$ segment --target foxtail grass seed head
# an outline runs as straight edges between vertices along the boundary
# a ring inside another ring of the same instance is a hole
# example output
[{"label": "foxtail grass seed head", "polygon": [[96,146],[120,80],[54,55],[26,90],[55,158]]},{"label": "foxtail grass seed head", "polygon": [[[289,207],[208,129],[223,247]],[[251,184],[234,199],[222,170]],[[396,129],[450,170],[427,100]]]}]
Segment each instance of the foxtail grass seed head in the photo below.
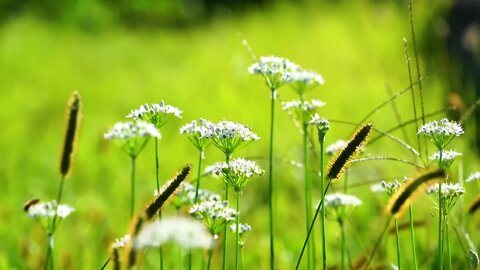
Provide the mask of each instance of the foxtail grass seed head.
[{"label": "foxtail grass seed head", "polygon": [[471,215],[473,215],[479,208],[480,210],[480,196],[477,196],[472,202],[469,207],[468,209],[468,213]]},{"label": "foxtail grass seed head", "polygon": [[294,100],[286,102],[282,102],[282,109],[293,116],[295,120],[296,120],[303,124],[309,124],[317,109],[326,105],[323,101],[312,99],[314,100],[308,101]]},{"label": "foxtail grass seed head", "polygon": [[175,192],[182,183],[186,178],[191,170],[191,165],[189,164],[183,168],[174,178],[162,187],[158,195],[154,201],[146,207],[145,211],[147,219],[151,219],[162,207],[169,199]]},{"label": "foxtail grass seed head", "polygon": [[[442,199],[442,204],[441,206],[444,214],[448,214],[448,213],[455,205],[459,197],[465,193],[465,190],[463,186],[457,183],[456,184],[446,183],[441,184],[441,192],[440,192]],[[425,193],[429,195],[438,203],[438,198],[439,184],[437,183],[428,188]]]},{"label": "foxtail grass seed head", "polygon": [[361,150],[365,145],[372,130],[373,126],[371,123],[367,123],[359,128],[354,134],[353,137],[347,144],[335,157],[331,159],[328,169],[327,178],[330,179],[339,179],[343,174],[346,168],[350,165],[351,161]]},{"label": "foxtail grass seed head", "polygon": [[81,97],[77,91],[75,91],[70,98],[67,109],[66,114],[66,122],[65,137],[61,156],[60,165],[60,173],[63,178],[68,178],[72,172],[73,166],[73,160],[75,156],[77,145],[78,136],[82,114],[82,106]]},{"label": "foxtail grass seed head", "polygon": [[343,140],[338,140],[334,142],[334,143],[327,146],[325,151],[326,151],[327,154],[331,156],[335,155],[336,153],[344,149],[348,143],[347,141]]},{"label": "foxtail grass seed head", "polygon": [[471,174],[467,177],[466,182],[472,182],[476,181],[480,179],[480,171],[476,171],[478,172],[475,172]]},{"label": "foxtail grass seed head", "polygon": [[277,89],[281,86],[292,81],[293,77],[293,73],[301,70],[298,65],[284,58],[273,56],[262,56],[259,61],[253,64],[248,68],[248,72],[252,74],[261,75],[265,78],[267,85],[272,91]]},{"label": "foxtail grass seed head", "polygon": [[355,208],[362,204],[361,200],[354,196],[345,194],[336,193],[334,194],[329,194],[325,196],[324,202],[328,217],[337,220],[344,220],[352,211]]},{"label": "foxtail grass seed head", "polygon": [[212,173],[223,178],[225,182],[229,184],[234,188],[235,192],[241,192],[250,179],[255,176],[259,176],[264,174],[264,171],[253,161],[247,160],[243,158],[238,158],[230,161],[228,164],[223,162],[219,164],[213,169]]},{"label": "foxtail grass seed head", "polygon": [[392,215],[396,218],[400,218],[406,208],[415,200],[416,196],[426,190],[430,184],[440,179],[444,179],[446,175],[445,170],[440,169],[433,171],[428,171],[421,174],[416,177],[407,180],[396,192],[392,194],[388,203],[385,209],[385,212]]},{"label": "foxtail grass seed head", "polygon": [[462,126],[454,121],[451,121],[446,118],[444,118],[439,121],[433,121],[421,126],[418,130],[418,134],[422,134],[429,138],[439,150],[443,150],[454,138],[459,136],[464,133]]},{"label": "foxtail grass seed head", "polygon": [[185,125],[180,128],[180,134],[187,136],[197,149],[203,152],[211,143],[211,139],[213,138],[214,134],[213,123],[204,119],[200,118],[198,122],[194,120],[190,123]]},{"label": "foxtail grass seed head", "polygon": [[261,139],[258,135],[252,132],[250,128],[242,124],[229,121],[222,121],[215,124],[209,126],[213,133],[212,142],[219,150],[228,155],[233,154],[235,150],[236,150],[246,142],[255,141]]},{"label": "foxtail grass seed head", "polygon": [[237,213],[234,209],[228,207],[228,201],[205,201],[200,203],[194,204],[189,211],[190,215],[195,218],[204,221],[210,231],[211,234],[215,236],[234,220],[236,219]]},{"label": "foxtail grass seed head", "polygon": [[124,252],[124,260],[122,261],[126,261],[128,267],[127,268],[129,269],[137,263],[137,259],[138,253],[134,247],[135,247],[135,245],[134,240],[139,233],[145,221],[143,217],[135,215],[131,220],[129,229],[130,241],[127,241],[125,247],[123,248]]},{"label": "foxtail grass seed head", "polygon": [[301,71],[296,71],[291,74],[291,76],[290,83],[294,91],[301,97],[303,97],[306,91],[310,90],[314,88],[319,85],[323,85],[324,84],[324,80],[322,76],[317,73],[313,71],[305,70],[299,70]]},{"label": "foxtail grass seed head", "polygon": [[457,157],[462,156],[462,154],[453,150],[442,150],[441,154],[440,151],[433,154],[430,158],[430,160],[435,161],[439,161],[441,156],[441,163],[439,164],[441,168],[445,169],[449,169]]},{"label": "foxtail grass seed head", "polygon": [[139,109],[133,110],[127,115],[127,118],[131,118],[134,120],[143,120],[147,122],[152,123],[155,127],[159,128],[163,126],[168,120],[172,115],[178,118],[182,118],[182,111],[176,107],[169,105],[165,104],[162,100],[159,104],[145,104],[140,106]]},{"label": "foxtail grass seed head", "polygon": [[174,218],[163,218],[160,220],[144,225],[139,234],[134,239],[134,249],[138,250],[143,249],[159,247],[167,243],[172,242],[178,245],[182,248],[188,250],[190,249],[201,248],[205,249],[210,248],[211,240],[211,236],[204,225],[200,222],[193,219],[180,217],[176,217]]},{"label": "foxtail grass seed head", "polygon": [[115,142],[124,152],[133,157],[137,157],[143,149],[148,141],[152,137],[161,138],[160,132],[158,130],[153,124],[143,121],[132,121],[128,122],[119,122],[114,125],[108,132],[104,134],[104,138],[108,140],[114,140]]},{"label": "foxtail grass seed head", "polygon": [[[240,223],[238,224],[239,232],[239,246],[242,247],[244,246],[246,241],[246,237],[247,233],[251,231],[251,226],[248,224],[244,224]],[[236,223],[232,223],[229,227],[231,232],[236,233],[237,224]]]}]

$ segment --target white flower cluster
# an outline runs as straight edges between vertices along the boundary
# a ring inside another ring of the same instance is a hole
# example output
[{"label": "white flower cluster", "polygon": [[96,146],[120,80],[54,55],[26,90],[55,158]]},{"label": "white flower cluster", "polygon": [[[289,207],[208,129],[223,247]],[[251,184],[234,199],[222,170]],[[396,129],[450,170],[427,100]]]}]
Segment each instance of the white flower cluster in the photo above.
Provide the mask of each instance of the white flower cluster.
[{"label": "white flower cluster", "polygon": [[[442,160],[454,160],[456,157],[461,156],[462,156],[462,153],[457,152],[454,150],[446,150],[444,151],[443,151],[441,156]],[[440,158],[440,152],[436,152],[429,158],[432,160],[439,160]]]},{"label": "white flower cluster", "polygon": [[[465,190],[463,186],[457,183],[456,184],[444,183],[443,182],[442,187],[441,193],[443,199],[448,199],[452,198],[457,197],[464,194]],[[428,188],[426,191],[427,194],[432,195],[437,195],[439,190],[439,184],[437,183]]]},{"label": "white flower cluster", "polygon": [[133,245],[135,249],[142,249],[162,246],[168,242],[173,242],[185,249],[202,248],[210,248],[211,244],[211,236],[203,224],[195,220],[184,218],[164,218],[144,226],[134,240],[134,244]]},{"label": "white flower cluster", "polygon": [[157,104],[145,104],[140,106],[139,109],[133,110],[127,115],[127,118],[132,118],[136,120],[140,119],[150,121],[154,117],[159,115],[161,119],[166,115],[170,114],[182,119],[182,111],[176,107],[171,105],[167,105],[162,101]]},{"label": "white flower cluster", "polygon": [[338,193],[334,193],[336,194],[329,194],[325,196],[325,204],[326,208],[333,207],[333,208],[346,207],[352,206],[355,207],[361,205],[362,202],[357,197],[350,195]]},{"label": "white flower cluster", "polygon": [[256,175],[263,175],[264,171],[253,161],[247,160],[243,158],[236,158],[238,159],[231,160],[228,164],[224,162],[218,164],[212,169],[212,174],[219,176],[223,176],[226,182],[232,185],[235,191],[239,193],[247,183],[250,178]]},{"label": "white flower cluster", "polygon": [[348,143],[347,141],[343,140],[338,140],[331,144],[326,147],[326,153],[330,155],[333,155],[344,148],[345,148]]},{"label": "white flower cluster", "polygon": [[311,102],[307,101],[294,100],[286,102],[282,102],[282,109],[285,110],[295,109],[299,109],[304,112],[310,112],[315,110],[326,105],[326,103],[319,100],[312,99]]},{"label": "white flower cluster", "polygon": [[394,180],[393,182],[389,182],[383,181],[382,180],[381,185],[383,189],[387,194],[389,196],[391,196],[393,194],[400,188],[401,184],[398,180]]},{"label": "white flower cluster", "polygon": [[315,84],[322,85],[324,84],[324,80],[322,76],[313,71],[305,70],[301,70],[299,71],[293,72],[291,75],[291,81],[294,82],[300,83],[304,85],[313,85]]},{"label": "white flower cluster", "polygon": [[242,124],[229,121],[221,121],[213,125],[209,126],[212,130],[214,138],[223,139],[238,138],[244,141],[251,141],[258,140],[261,138],[253,132],[252,132],[250,128]]},{"label": "white flower cluster", "polygon": [[180,128],[180,134],[183,134],[193,136],[200,139],[206,138],[207,139],[212,138],[214,134],[212,128],[210,128],[214,125],[209,121],[206,120],[202,118],[200,118],[198,124],[196,120],[194,120],[190,123],[185,125]]},{"label": "white flower cluster", "polygon": [[193,205],[189,212],[194,218],[204,220],[209,228],[211,233],[215,235],[221,231],[226,225],[234,220],[238,213],[233,209],[228,207],[228,201],[205,201]]},{"label": "white flower cluster", "polygon": [[319,131],[323,133],[324,135],[330,129],[329,122],[328,120],[324,118],[320,118],[320,117],[316,112],[312,117],[309,123],[317,127]]},{"label": "white flower cluster", "polygon": [[[245,224],[239,223],[239,235],[243,235],[244,234],[251,231],[251,226],[249,224]],[[236,232],[236,223],[232,223],[230,226],[230,230],[233,232]]]},{"label": "white flower cluster", "polygon": [[130,121],[128,122],[119,122],[114,125],[108,132],[104,134],[104,139],[114,139],[127,140],[138,137],[153,137],[160,138],[161,135],[157,128],[153,124],[143,121]]},{"label": "white flower cluster", "polygon": [[444,149],[446,145],[448,145],[454,137],[462,135],[464,133],[463,129],[460,124],[459,124],[454,121],[450,121],[446,118],[442,118],[439,122],[435,121],[430,122],[423,125],[418,129],[418,134],[423,134],[431,139],[436,146],[440,149]]},{"label": "white flower cluster", "polygon": [[28,210],[29,217],[34,218],[53,218],[55,215],[60,218],[64,218],[71,214],[75,209],[65,204],[58,205],[56,201],[54,200],[47,202],[39,202],[30,206]]},{"label": "white flower cluster", "polygon": [[299,66],[285,58],[278,57],[274,56],[262,56],[259,61],[253,64],[248,68],[248,72],[252,74],[257,74],[265,76],[268,78],[269,87],[276,89],[282,85],[291,81],[293,78],[292,74],[300,70]]},{"label": "white flower cluster", "polygon": [[112,248],[115,249],[117,249],[125,247],[128,242],[130,241],[130,236],[131,235],[127,234],[122,237],[117,239],[116,238],[113,244],[112,243]]},{"label": "white flower cluster", "polygon": [[476,172],[475,172],[469,175],[469,176],[466,180],[466,182],[472,182],[477,180],[480,179],[480,172],[478,171]]}]

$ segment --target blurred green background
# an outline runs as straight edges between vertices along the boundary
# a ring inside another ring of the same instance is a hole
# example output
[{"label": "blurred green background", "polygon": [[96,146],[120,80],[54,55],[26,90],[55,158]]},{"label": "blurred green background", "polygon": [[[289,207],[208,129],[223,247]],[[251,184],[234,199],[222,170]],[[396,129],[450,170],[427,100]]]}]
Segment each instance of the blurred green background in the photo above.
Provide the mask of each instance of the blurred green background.
[{"label": "blurred green background", "polygon": [[[328,102],[319,112],[323,117],[357,122],[375,106],[389,97],[388,90],[396,92],[410,85],[405,60],[403,38],[411,39],[407,2],[401,1],[313,1],[309,2],[265,1],[258,3],[203,1],[61,1],[23,1],[1,0],[0,8],[0,121],[3,125],[0,132],[0,269],[39,269],[43,263],[46,241],[42,228],[21,211],[23,203],[32,197],[51,201],[56,195],[59,184],[58,164],[63,138],[66,101],[73,90],[78,90],[83,97],[84,114],[73,176],[66,183],[63,200],[77,210],[62,223],[56,237],[56,262],[59,269],[98,269],[108,257],[108,247],[112,240],[126,233],[129,213],[129,158],[103,137],[103,133],[131,110],[144,103],[155,103],[162,100],[183,110],[183,119],[170,120],[161,130],[160,152],[161,180],[170,179],[185,163],[197,163],[197,152],[188,140],[177,133],[180,126],[201,117],[214,121],[226,119],[247,124],[263,138],[240,151],[237,156],[266,158],[268,151],[269,91],[260,77],[248,74],[247,67],[253,62],[241,39],[246,38],[257,56],[271,54],[286,57],[302,66],[322,74],[326,83],[307,95]],[[275,154],[278,159],[275,165],[276,199],[276,226],[278,269],[292,269],[304,240],[303,182],[302,170],[279,160],[284,159],[302,162],[301,134],[278,103],[276,123]],[[455,73],[443,66],[441,40],[434,30],[450,7],[449,1],[415,2],[414,10],[421,71],[429,77],[424,81],[425,111],[431,112],[445,107],[447,91],[459,91],[461,83],[455,84]],[[384,195],[370,194],[369,184],[384,179],[400,178],[415,172],[414,168],[400,163],[380,161],[357,164],[350,172],[351,192],[365,201],[347,227],[351,254],[355,258],[371,246],[384,219],[382,208],[386,199]],[[242,220],[253,227],[245,248],[245,265],[265,269],[268,265],[267,176],[256,179],[245,189],[242,209]],[[149,144],[138,160],[138,205],[151,199],[155,184],[153,144]],[[468,136],[454,145],[458,151],[464,151],[463,173],[467,174],[479,167],[473,148],[474,123],[470,121],[466,127]],[[412,160],[411,155],[401,146],[385,138],[367,148],[366,155],[395,157]],[[397,124],[390,105],[370,118],[378,129],[387,130]],[[419,228],[419,257],[422,263],[429,263],[427,256],[436,244],[428,239],[427,228]],[[332,266],[339,261],[339,235],[335,222],[329,224],[329,247]],[[433,205],[425,196],[419,200],[416,217],[430,225],[437,220],[430,215]],[[326,144],[348,137],[354,126],[333,123]],[[413,119],[410,93],[399,98],[397,104],[404,120]],[[223,156],[212,147],[206,153],[205,165],[221,160]],[[203,179],[204,186],[222,194],[220,179]],[[292,90],[285,86],[279,90],[279,101],[296,98]],[[458,242],[454,246],[456,261],[466,262]],[[474,86],[467,85],[466,104],[472,103]],[[157,260],[156,254],[147,254],[145,265],[154,265]],[[175,269],[176,252],[173,248],[166,256],[174,258],[168,269]],[[380,262],[388,263],[394,260],[393,249]],[[410,140],[415,138],[415,126],[409,126]],[[315,178],[315,201],[318,197],[318,179]],[[476,194],[473,188],[466,197],[467,202]],[[266,169],[267,162],[261,158],[258,162]],[[213,263],[219,265],[221,257],[215,257]],[[403,137],[399,129],[394,135]],[[175,214],[169,207],[166,213]]]}]

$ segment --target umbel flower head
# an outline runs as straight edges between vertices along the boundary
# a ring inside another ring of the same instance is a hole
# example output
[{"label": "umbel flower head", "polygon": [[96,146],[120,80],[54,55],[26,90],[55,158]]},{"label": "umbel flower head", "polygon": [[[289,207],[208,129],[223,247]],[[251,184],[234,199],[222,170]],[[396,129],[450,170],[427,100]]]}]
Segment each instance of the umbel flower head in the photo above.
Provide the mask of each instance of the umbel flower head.
[{"label": "umbel flower head", "polygon": [[299,66],[295,64],[287,59],[279,57],[273,56],[262,56],[259,61],[251,65],[248,69],[248,73],[262,75],[265,79],[268,87],[273,91],[277,89],[281,86],[287,83],[292,81],[292,73],[296,72],[300,70]]},{"label": "umbel flower head", "polygon": [[263,175],[264,171],[254,162],[243,158],[238,158],[230,161],[228,164],[224,162],[218,164],[213,168],[212,173],[218,176],[222,176],[225,180],[226,184],[227,183],[234,187],[235,192],[241,192],[244,187],[254,175]]},{"label": "umbel flower head", "polygon": [[[382,189],[386,192],[389,197],[393,194],[400,188],[401,184],[398,180],[395,180],[391,182],[382,181],[381,184]],[[404,178],[403,182],[406,182],[408,178]]]},{"label": "umbel flower head", "polygon": [[453,150],[440,150],[440,151],[433,154],[430,158],[430,159],[435,161],[439,161],[439,167],[446,169],[450,168],[457,156],[462,156],[462,154]]},{"label": "umbel flower head", "polygon": [[180,134],[187,135],[189,139],[194,145],[197,149],[203,152],[210,144],[211,140],[214,135],[214,131],[212,127],[214,125],[209,121],[201,118],[198,122],[194,120],[190,123],[185,125],[180,128]]},{"label": "umbel flower head", "polygon": [[228,201],[205,201],[193,205],[189,212],[194,218],[203,220],[212,234],[216,235],[226,227],[230,223],[236,219],[237,213],[234,209],[228,207]]},{"label": "umbel flower head", "polygon": [[350,195],[338,193],[333,194],[329,194],[325,196],[325,205],[328,216],[332,218],[340,221],[345,219],[351,212],[355,208],[359,206],[362,202],[357,197]]},{"label": "umbel flower head", "polygon": [[202,223],[192,219],[176,217],[177,218],[163,218],[160,220],[145,225],[134,239],[133,246],[136,250],[148,248],[158,247],[170,242],[174,243],[185,249],[204,248],[210,248],[211,240],[210,234]]},{"label": "umbel flower head", "polygon": [[224,153],[229,156],[244,143],[257,140],[261,138],[253,132],[252,132],[250,128],[242,124],[229,121],[222,121],[210,126],[209,127],[213,133],[212,142],[216,147]]},{"label": "umbel flower head", "polygon": [[326,134],[330,128],[328,120],[324,118],[320,118],[320,117],[316,112],[312,117],[309,123],[316,127],[318,130],[319,139],[323,142]]},{"label": "umbel flower head", "polygon": [[[246,234],[251,231],[251,226],[248,224],[244,224],[240,223],[238,224],[239,232],[239,246],[242,247],[245,245],[246,238]],[[231,225],[230,223],[230,230],[235,233],[237,228],[237,224],[236,223],[232,223]]]},{"label": "umbel flower head", "polygon": [[45,202],[40,202],[36,200],[35,203],[27,205],[24,209],[28,214],[30,218],[34,219],[39,220],[44,228],[49,231],[49,230],[54,229],[50,227],[55,216],[60,219],[63,219],[70,215],[75,209],[66,204],[62,204],[58,205],[56,200]]},{"label": "umbel flower head", "polygon": [[319,100],[312,99],[314,100],[308,101],[294,100],[286,102],[282,102],[282,109],[293,115],[295,118],[303,124],[308,124],[313,118],[317,108],[323,107],[326,103]]},{"label": "umbel flower head", "polygon": [[425,124],[418,129],[418,134],[423,134],[430,139],[439,150],[443,150],[454,138],[463,134],[464,132],[460,124],[459,124],[454,121],[450,121],[446,118],[444,118],[439,121],[433,121]]},{"label": "umbel flower head", "polygon": [[479,179],[480,179],[480,172],[478,171],[476,172],[475,172],[469,175],[469,176],[466,180],[466,182],[473,182]]},{"label": "umbel flower head", "polygon": [[127,115],[127,118],[131,118],[134,120],[143,120],[153,124],[158,128],[162,127],[167,121],[170,116],[174,116],[180,118],[181,118],[182,111],[175,107],[170,105],[166,105],[163,100],[157,104],[145,104],[140,106],[139,109],[133,110]]},{"label": "umbel flower head", "polygon": [[[442,205],[440,206],[446,215],[455,205],[459,197],[465,193],[465,190],[463,186],[459,184],[443,183],[441,186]],[[437,183],[428,188],[425,193],[431,195],[438,203],[439,184]]]},{"label": "umbel flower head", "polygon": [[294,91],[301,97],[303,97],[305,92],[314,88],[319,85],[323,85],[324,81],[322,76],[313,71],[305,70],[298,70],[300,71],[296,71],[291,74],[290,83],[291,84]]},{"label": "umbel flower head", "polygon": [[108,132],[104,134],[104,138],[108,140],[114,140],[115,142],[124,152],[133,157],[137,157],[138,155],[145,146],[150,138],[151,137],[161,138],[160,132],[158,130],[153,124],[143,121],[131,121],[129,122],[119,122],[114,125]]}]

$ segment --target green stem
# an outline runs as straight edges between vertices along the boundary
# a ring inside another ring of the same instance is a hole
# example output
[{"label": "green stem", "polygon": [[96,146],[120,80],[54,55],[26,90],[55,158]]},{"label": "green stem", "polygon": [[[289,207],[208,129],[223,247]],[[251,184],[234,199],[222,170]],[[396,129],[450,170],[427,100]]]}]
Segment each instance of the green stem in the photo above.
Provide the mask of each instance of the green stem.
[{"label": "green stem", "polygon": [[194,199],[194,203],[197,203],[198,197],[198,193],[200,186],[201,168],[202,162],[202,158],[203,150],[200,150],[198,162],[197,175],[197,181],[195,195]]},{"label": "green stem", "polygon": [[131,158],[131,205],[130,218],[132,218],[134,214],[135,210],[135,158],[133,155]]},{"label": "green stem", "polygon": [[410,224],[411,239],[412,245],[412,252],[413,256],[414,270],[417,270],[418,268],[416,253],[416,246],[415,237],[414,226],[413,219],[414,221],[413,214],[413,208],[411,204],[409,208]]},{"label": "green stem", "polygon": [[[312,202],[311,187],[311,180],[309,176],[308,159],[308,124],[303,123],[303,143],[304,165],[304,171],[305,191],[304,189],[305,195],[305,201],[306,223],[306,233],[308,234],[309,230],[309,226],[311,222],[311,206]],[[307,269],[312,269],[312,261],[315,254],[313,254],[313,243],[315,239],[313,230],[312,233],[312,239],[307,244]],[[315,270],[315,266],[314,267]]]},{"label": "green stem", "polygon": [[[227,226],[225,226],[223,232],[223,254],[222,269],[225,270],[226,270],[227,260]],[[227,182],[225,182],[225,200],[228,201],[229,186]],[[226,153],[226,164],[229,164],[230,158],[230,154],[228,153]]]},{"label": "green stem", "polygon": [[396,218],[395,221],[395,231],[396,239],[397,257],[397,261],[398,269],[401,270],[401,261],[400,252],[401,254],[400,245],[400,238],[399,233],[398,222]]},{"label": "green stem", "polygon": [[449,268],[451,270],[453,269],[452,265],[452,261],[450,245],[448,227],[448,217],[449,216],[445,215],[445,220],[444,224],[445,228],[445,233],[447,245],[447,254],[448,258]]},{"label": "green stem", "polygon": [[[321,213],[321,220],[322,242],[322,270],[326,270],[327,266],[327,261],[326,238],[326,209],[322,206]],[[321,204],[323,205],[324,203],[326,191],[324,187],[325,182],[324,184],[325,179],[324,174],[324,140],[325,140],[324,136],[320,136],[321,135],[319,132],[319,137],[320,151],[319,155],[320,157],[320,171],[321,177],[320,181],[321,189]]]},{"label": "green stem", "polygon": [[[442,270],[443,268],[443,226],[442,222],[443,218],[443,213],[442,209],[443,204],[442,193],[441,194],[442,188],[442,179],[440,179],[439,182],[438,196],[439,206],[438,204],[439,211],[439,215],[438,236],[438,251],[439,267],[438,269]],[[443,156],[443,149],[440,149],[440,156],[438,165],[441,169],[442,160]]]},{"label": "green stem", "polygon": [[244,254],[243,250],[243,246],[244,245],[240,246],[240,252],[241,264],[242,268],[240,269],[244,270],[245,269]]},{"label": "green stem", "polygon": [[345,263],[346,245],[346,241],[344,229],[344,224],[342,220],[340,218],[338,221],[340,226],[341,234],[341,243],[342,241],[341,250],[341,270],[345,270]]},{"label": "green stem", "polygon": [[[47,255],[45,265],[45,269],[52,269],[54,268],[53,247],[54,239],[54,235],[56,231],[57,219],[57,212],[55,208],[55,214],[52,220],[52,222],[50,226],[50,231],[48,234],[48,242]],[[59,190],[57,194],[57,200],[56,198],[57,208],[60,204],[63,192],[65,179],[63,176],[60,181],[60,185]]]},{"label": "green stem", "polygon": [[208,249],[208,255],[207,270],[210,270],[211,262],[213,251],[215,239],[213,235],[212,237],[211,244],[209,251]]},{"label": "green stem", "polygon": [[236,239],[235,254],[236,252],[235,261],[235,269],[238,270],[239,268],[239,262],[238,258],[239,254],[239,230],[240,212],[240,201],[241,191],[238,191],[236,195],[236,209],[237,213],[236,220]]},{"label": "green stem", "polygon": [[273,204],[273,192],[274,188],[273,183],[273,147],[274,125],[275,101],[276,90],[271,87],[271,96],[270,129],[269,155],[269,179],[268,183],[269,187],[269,220],[270,242],[270,270],[274,270],[275,261],[274,254],[274,218],[273,211],[274,213]]},{"label": "green stem", "polygon": [[[158,148],[158,138],[155,137],[155,159],[156,177],[156,182],[157,192],[160,192],[160,188],[159,171],[159,167]],[[163,270],[163,253],[162,246],[160,246],[159,249],[159,261],[160,269]],[[159,212],[159,219],[161,219],[161,212]]]}]

